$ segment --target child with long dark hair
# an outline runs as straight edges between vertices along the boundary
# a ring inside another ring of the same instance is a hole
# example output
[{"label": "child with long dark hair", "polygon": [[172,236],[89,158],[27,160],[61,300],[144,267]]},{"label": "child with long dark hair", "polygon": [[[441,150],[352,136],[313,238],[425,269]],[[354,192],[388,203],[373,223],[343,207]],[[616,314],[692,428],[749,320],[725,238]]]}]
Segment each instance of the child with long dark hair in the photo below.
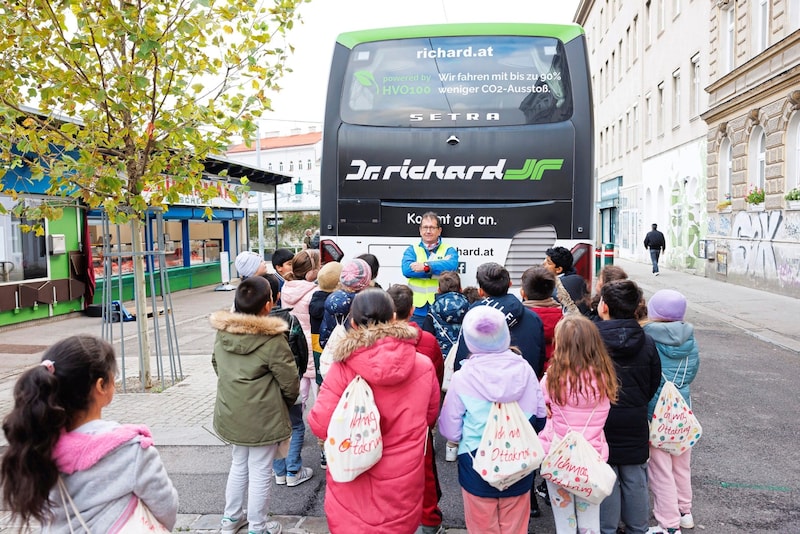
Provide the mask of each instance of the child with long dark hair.
[{"label": "child with long dark hair", "polygon": [[[2,424],[8,445],[1,464],[3,502],[25,526],[35,519],[52,532],[68,532],[81,529],[81,521],[93,532],[114,532],[130,519],[140,500],[164,527],[171,530],[176,520],[178,497],[155,448],[150,431],[144,425],[123,425],[102,419],[102,411],[113,399],[117,366],[113,346],[101,339],[86,334],[60,340],[46,351],[40,364],[22,373],[14,388],[14,407]],[[69,497],[74,504],[67,504]]]},{"label": "child with long dark hair", "polygon": [[[548,410],[547,422],[539,437],[546,452],[571,430],[582,431],[585,438],[598,452],[605,461],[608,457],[609,450],[603,430],[611,404],[617,400],[618,385],[614,365],[596,328],[590,320],[580,315],[566,315],[557,325],[555,331],[555,350],[547,372],[542,380],[542,388]],[[557,533],[600,533],[600,505],[591,503],[568,492],[552,482],[547,482]]]}]

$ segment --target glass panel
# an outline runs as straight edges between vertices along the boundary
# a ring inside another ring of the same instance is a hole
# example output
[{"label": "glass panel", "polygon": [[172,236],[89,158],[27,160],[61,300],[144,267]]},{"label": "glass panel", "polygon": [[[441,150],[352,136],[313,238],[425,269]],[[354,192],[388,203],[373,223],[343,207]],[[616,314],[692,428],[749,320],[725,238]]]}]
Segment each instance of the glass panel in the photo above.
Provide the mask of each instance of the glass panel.
[{"label": "glass panel", "polygon": [[362,125],[443,127],[530,124],[559,122],[569,119],[572,113],[572,96],[563,46],[556,38],[493,36],[489,37],[450,37],[396,40],[366,43],[356,46],[351,53],[342,94],[342,118],[345,122]]}]

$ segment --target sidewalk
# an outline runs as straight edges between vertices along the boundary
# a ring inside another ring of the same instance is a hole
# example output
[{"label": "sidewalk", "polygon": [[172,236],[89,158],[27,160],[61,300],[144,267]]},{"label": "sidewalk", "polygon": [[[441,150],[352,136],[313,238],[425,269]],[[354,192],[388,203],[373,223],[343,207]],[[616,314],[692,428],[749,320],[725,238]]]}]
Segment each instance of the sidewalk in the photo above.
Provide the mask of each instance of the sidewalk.
[{"label": "sidewalk", "polygon": [[[185,379],[159,393],[146,394],[118,392],[113,402],[104,412],[104,417],[126,423],[144,423],[150,427],[159,446],[225,446],[211,431],[216,379],[209,362],[214,335],[206,317],[214,310],[230,307],[234,292],[216,292],[210,287],[174,293],[172,297],[174,319],[180,345],[180,365]],[[800,354],[800,330],[797,326],[797,318],[800,314],[800,300],[733,285],[663,268],[657,277],[651,273],[650,265],[615,258],[615,262],[644,289],[646,297],[663,288],[674,288],[685,294],[689,302],[688,319],[694,322],[698,315],[708,315],[732,325],[760,339]],[[17,352],[0,352],[0,416],[4,416],[13,404],[13,384],[20,373],[40,360],[43,348],[62,338],[79,333],[101,335],[101,319],[74,314],[68,317],[34,325],[0,328],[0,350]],[[219,532],[220,515],[214,511],[208,514],[181,514],[175,531],[204,533]],[[320,517],[277,516],[287,534],[322,534],[328,532],[325,519]],[[125,323],[126,368],[133,374],[138,374],[135,323]],[[8,524],[6,514],[0,514],[0,532],[17,532],[16,528]],[[115,348],[120,351],[118,323],[115,327]],[[457,529],[448,529],[448,534],[465,532]],[[4,437],[0,436],[0,445],[5,445]],[[155,375],[156,364],[153,360],[152,368]]]}]

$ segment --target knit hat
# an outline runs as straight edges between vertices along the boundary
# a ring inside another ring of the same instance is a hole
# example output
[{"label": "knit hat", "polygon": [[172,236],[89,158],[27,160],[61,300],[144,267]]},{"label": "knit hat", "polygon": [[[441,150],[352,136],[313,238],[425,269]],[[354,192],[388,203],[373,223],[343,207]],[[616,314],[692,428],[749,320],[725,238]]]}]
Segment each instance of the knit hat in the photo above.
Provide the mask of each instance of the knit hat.
[{"label": "knit hat", "polygon": [[340,275],[339,280],[343,288],[349,292],[357,292],[365,288],[370,284],[371,278],[371,270],[369,266],[364,260],[358,259],[354,259],[344,264]]},{"label": "knit hat", "polygon": [[488,305],[479,305],[469,310],[464,317],[461,330],[465,341],[470,352],[482,354],[487,353],[497,353],[507,351],[510,345],[510,333],[505,319],[505,315],[500,311]]},{"label": "knit hat", "polygon": [[665,321],[669,322],[676,321],[683,321],[687,306],[686,298],[679,292],[671,289],[663,289],[656,292],[649,300],[647,305],[648,311],[648,319],[655,321]]},{"label": "knit hat", "polygon": [[331,292],[335,290],[339,283],[339,279],[342,269],[342,264],[338,262],[327,262],[320,270],[317,277],[318,286],[321,291]]},{"label": "knit hat", "polygon": [[255,252],[249,251],[243,251],[236,256],[235,263],[235,268],[242,279],[252,276],[257,272],[264,260],[260,255]]}]

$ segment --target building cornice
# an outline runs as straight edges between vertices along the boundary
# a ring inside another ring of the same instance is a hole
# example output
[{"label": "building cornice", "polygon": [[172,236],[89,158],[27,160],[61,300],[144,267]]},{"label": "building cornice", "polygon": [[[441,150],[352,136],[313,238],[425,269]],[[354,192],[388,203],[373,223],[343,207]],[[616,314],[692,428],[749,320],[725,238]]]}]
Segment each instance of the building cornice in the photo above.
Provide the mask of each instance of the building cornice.
[{"label": "building cornice", "polygon": [[573,17],[573,21],[579,25],[584,26],[592,9],[594,5],[594,0],[580,0],[579,4]]},{"label": "building cornice", "polygon": [[[700,116],[705,122],[711,123],[730,115],[739,113],[751,107],[753,102],[796,88],[800,78],[800,31],[795,31],[787,37],[711,84],[706,89],[709,95],[710,108]],[[730,98],[724,99],[729,94]]]}]

